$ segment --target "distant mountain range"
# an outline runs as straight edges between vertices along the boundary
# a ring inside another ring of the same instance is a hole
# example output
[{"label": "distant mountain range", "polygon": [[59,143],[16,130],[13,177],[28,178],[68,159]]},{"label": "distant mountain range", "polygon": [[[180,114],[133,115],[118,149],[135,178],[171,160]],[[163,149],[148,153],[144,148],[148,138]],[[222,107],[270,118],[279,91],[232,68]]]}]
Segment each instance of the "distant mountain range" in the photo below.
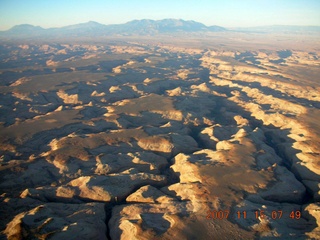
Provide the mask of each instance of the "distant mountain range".
[{"label": "distant mountain range", "polygon": [[40,27],[27,24],[17,25],[6,31],[0,31],[0,38],[23,38],[46,37],[87,37],[111,36],[149,35],[181,33],[214,32],[234,31],[249,32],[311,32],[320,32],[320,27],[316,26],[315,27],[305,26],[269,26],[249,28],[241,28],[229,29],[219,26],[207,26],[201,23],[192,20],[187,21],[179,19],[170,19],[156,20],[145,19],[141,20],[135,20],[122,24],[105,25],[93,21],[57,28],[51,28],[45,29]]},{"label": "distant mountain range", "polygon": [[151,35],[182,32],[209,32],[226,31],[225,28],[218,26],[212,26],[208,27],[201,23],[193,21],[187,21],[179,19],[175,19],[153,20],[145,19],[143,20],[136,20],[128,22],[124,24],[118,24],[106,25],[98,23],[99,22],[90,21],[86,23],[82,23],[58,28],[51,28],[45,29],[40,27],[27,24],[17,25],[6,31],[0,31],[0,36],[3,37],[13,38],[18,37],[48,37],[52,36],[56,37],[63,36],[101,36],[120,35],[124,36],[129,35]]}]

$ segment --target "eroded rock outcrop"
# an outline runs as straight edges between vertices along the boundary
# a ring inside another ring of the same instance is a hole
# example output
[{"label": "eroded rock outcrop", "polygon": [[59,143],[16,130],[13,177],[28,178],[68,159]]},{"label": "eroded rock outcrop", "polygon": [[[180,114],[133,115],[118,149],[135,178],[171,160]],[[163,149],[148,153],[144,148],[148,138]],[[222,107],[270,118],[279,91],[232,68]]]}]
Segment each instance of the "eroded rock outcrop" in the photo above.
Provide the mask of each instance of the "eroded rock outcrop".
[{"label": "eroded rock outcrop", "polygon": [[[250,38],[250,50],[244,51],[246,41],[227,47],[233,41],[231,37],[216,51],[211,42],[206,49],[192,47],[176,46],[172,38],[167,46],[164,37],[160,45],[121,41],[114,46],[111,42],[98,44],[30,44],[17,46],[13,43],[3,46],[2,63],[9,68],[1,74],[3,83],[0,87],[0,215],[0,238],[17,239],[51,238],[60,239],[232,239],[281,238],[316,239],[319,235],[319,140],[319,84],[315,81],[319,74],[319,51],[314,48],[304,52],[283,48],[275,50],[276,45],[256,48]],[[24,68],[15,69],[15,59],[31,65]],[[16,58],[11,58],[9,52],[14,53]]]},{"label": "eroded rock outcrop", "polygon": [[22,198],[26,197],[30,197],[45,201],[47,199],[51,201],[79,201],[79,199],[83,201],[98,201],[102,202],[121,201],[125,199],[134,189],[142,185],[151,184],[162,186],[166,184],[166,179],[164,176],[144,173],[137,173],[134,169],[130,169],[122,174],[110,174],[106,176],[89,176],[76,178],[65,185],[57,187],[49,187],[45,188],[41,187],[36,189],[26,189],[21,195]]},{"label": "eroded rock outcrop", "polygon": [[4,231],[5,234],[8,239],[26,239],[30,238],[35,239],[44,239],[50,237],[50,239],[107,239],[106,232],[104,204],[98,203],[78,204],[46,203],[28,211],[19,214],[9,223]]}]

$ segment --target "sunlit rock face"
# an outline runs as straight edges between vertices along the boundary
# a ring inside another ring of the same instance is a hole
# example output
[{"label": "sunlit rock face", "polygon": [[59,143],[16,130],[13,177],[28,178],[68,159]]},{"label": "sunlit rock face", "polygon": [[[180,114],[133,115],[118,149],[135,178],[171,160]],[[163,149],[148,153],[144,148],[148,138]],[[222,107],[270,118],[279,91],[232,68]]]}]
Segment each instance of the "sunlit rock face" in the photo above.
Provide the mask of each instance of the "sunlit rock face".
[{"label": "sunlit rock face", "polygon": [[240,35],[236,37],[229,32],[219,38],[212,36],[183,38],[163,36],[146,38],[141,40],[118,38],[90,43],[80,39],[77,44],[68,42],[6,43],[2,46],[0,73],[0,238],[15,239],[222,239],[292,238],[303,239],[317,239],[319,235],[320,165],[320,113],[319,52],[312,37],[304,39],[303,44],[298,41],[289,41],[283,36]]}]

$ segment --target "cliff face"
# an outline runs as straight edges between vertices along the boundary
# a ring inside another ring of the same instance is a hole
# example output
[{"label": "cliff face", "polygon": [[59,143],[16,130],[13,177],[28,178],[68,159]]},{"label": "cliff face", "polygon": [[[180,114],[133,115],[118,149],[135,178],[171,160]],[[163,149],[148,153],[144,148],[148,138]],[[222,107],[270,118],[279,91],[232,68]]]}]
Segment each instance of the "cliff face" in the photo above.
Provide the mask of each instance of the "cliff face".
[{"label": "cliff face", "polygon": [[[319,233],[320,129],[320,86],[315,76],[319,76],[319,50],[276,49],[272,48],[247,49],[243,46],[226,46],[222,49],[213,50],[190,43],[190,47],[136,43],[129,42],[124,44],[28,44],[6,44],[2,55],[0,97],[0,151],[0,187],[1,235],[10,239],[42,238],[65,239],[254,239],[258,237],[303,238],[316,238]],[[18,65],[25,59],[25,67]]]}]

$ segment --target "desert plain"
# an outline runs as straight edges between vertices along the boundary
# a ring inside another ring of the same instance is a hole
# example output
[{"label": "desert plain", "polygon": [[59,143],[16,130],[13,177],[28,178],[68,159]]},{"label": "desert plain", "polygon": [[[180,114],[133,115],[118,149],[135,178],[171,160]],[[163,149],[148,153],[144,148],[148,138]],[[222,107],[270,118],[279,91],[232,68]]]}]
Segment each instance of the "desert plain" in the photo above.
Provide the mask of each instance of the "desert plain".
[{"label": "desert plain", "polygon": [[203,35],[176,35],[111,37],[86,39],[29,40],[1,41],[0,66],[0,239],[245,239],[319,239],[320,233],[320,56],[319,35],[238,33],[223,32]]}]

